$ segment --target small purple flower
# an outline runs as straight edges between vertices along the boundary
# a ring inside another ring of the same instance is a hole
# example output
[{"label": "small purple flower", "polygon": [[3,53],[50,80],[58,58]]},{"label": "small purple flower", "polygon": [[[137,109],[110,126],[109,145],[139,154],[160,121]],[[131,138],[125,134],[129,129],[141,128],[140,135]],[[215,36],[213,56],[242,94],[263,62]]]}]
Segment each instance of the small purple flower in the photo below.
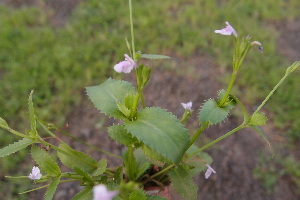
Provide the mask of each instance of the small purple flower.
[{"label": "small purple flower", "polygon": [[182,105],[184,109],[191,111],[192,111],[192,102],[187,102],[189,103],[181,103],[181,105]]},{"label": "small purple flower", "polygon": [[253,45],[258,45],[258,51],[261,51],[259,52],[263,53],[263,47],[261,43],[257,41],[254,41],[250,44]]},{"label": "small purple flower", "polygon": [[210,165],[206,164],[207,170],[205,174],[205,178],[208,179],[212,173],[216,173],[212,167]]},{"label": "small purple flower", "polygon": [[101,184],[100,185],[96,185],[93,189],[93,200],[112,200],[114,196],[116,196],[118,193],[118,191],[108,191],[105,185]]},{"label": "small purple flower", "polygon": [[132,69],[137,67],[137,63],[130,57],[126,54],[124,54],[125,58],[125,61],[122,61],[117,64],[114,66],[114,70],[119,73],[130,73]]},{"label": "small purple flower", "polygon": [[42,176],[41,172],[40,174],[40,169],[39,168],[34,166],[32,169],[32,172],[29,174],[28,178],[30,178],[32,180],[39,180]]},{"label": "small purple flower", "polygon": [[233,34],[236,38],[238,35],[234,28],[227,22],[226,23],[227,26],[223,29],[219,30],[215,30],[215,33],[218,33],[224,35],[229,35]]}]

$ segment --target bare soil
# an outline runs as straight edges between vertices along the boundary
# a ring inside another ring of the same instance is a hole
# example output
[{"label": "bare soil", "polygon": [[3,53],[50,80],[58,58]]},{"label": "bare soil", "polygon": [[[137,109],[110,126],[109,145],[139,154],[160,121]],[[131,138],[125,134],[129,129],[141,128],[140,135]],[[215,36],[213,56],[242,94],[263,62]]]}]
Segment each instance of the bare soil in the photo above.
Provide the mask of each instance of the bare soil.
[{"label": "bare soil", "polygon": [[[233,136],[222,141],[214,148],[208,149],[208,153],[213,157],[212,167],[218,172],[205,181],[203,173],[196,177],[195,181],[199,188],[199,199],[230,200],[291,200],[300,199],[296,192],[296,188],[288,176],[279,178],[276,191],[269,195],[263,188],[259,180],[253,176],[253,169],[258,165],[258,151],[269,151],[267,146],[260,136],[256,133],[249,129],[245,129],[233,135]],[[153,73],[149,84],[145,90],[145,94],[147,106],[156,106],[164,108],[180,117],[184,110],[179,103],[193,101],[193,108],[196,110],[191,120],[187,125],[191,130],[195,130],[198,126],[196,120],[197,109],[201,106],[206,99],[215,98],[218,91],[224,87],[218,82],[218,78],[225,75],[212,60],[214,59],[207,55],[198,54],[193,56],[188,60],[183,60],[175,56],[173,63],[179,71],[161,69],[153,67]],[[112,119],[107,118],[94,108],[92,106],[87,97],[83,97],[83,101],[69,116],[67,121],[69,124],[68,132],[100,148],[111,152],[120,155],[124,147],[111,140],[108,136],[106,127],[118,122]],[[299,35],[300,29],[300,18],[298,20],[280,23],[279,26],[283,30],[278,42],[279,48],[284,56],[291,60],[299,59],[300,49],[300,39]],[[53,8],[55,12],[51,14],[53,23],[59,26],[63,24],[70,12],[81,0],[54,0],[45,6],[49,6]],[[220,125],[211,127],[203,133],[203,137],[200,138],[199,144],[206,143],[209,139],[214,139],[231,130],[239,124],[240,120],[231,115],[227,121]],[[71,199],[72,196],[81,189],[78,183],[66,183],[60,185],[54,199],[59,200]],[[64,137],[75,149],[90,153],[97,159],[106,158],[111,166],[122,164],[119,160],[94,151],[89,148]],[[281,130],[276,129],[271,122],[263,129],[272,142],[284,142],[285,140]],[[32,0],[22,1],[2,0],[2,2],[23,6],[24,2],[31,3],[35,3],[38,1]],[[42,199],[45,191],[44,190],[30,193],[30,199]],[[130,75],[124,78],[132,82],[134,76]],[[189,73],[184,73],[184,66],[189,66]],[[173,192],[173,198],[176,200],[181,198]]]}]

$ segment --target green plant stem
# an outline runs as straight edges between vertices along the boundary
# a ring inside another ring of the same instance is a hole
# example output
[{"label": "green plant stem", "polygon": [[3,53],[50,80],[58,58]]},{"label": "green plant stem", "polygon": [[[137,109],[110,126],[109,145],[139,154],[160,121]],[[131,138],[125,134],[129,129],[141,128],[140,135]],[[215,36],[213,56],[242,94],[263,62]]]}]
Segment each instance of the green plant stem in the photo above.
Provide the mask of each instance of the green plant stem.
[{"label": "green plant stem", "polygon": [[[18,194],[23,194],[38,190],[49,186],[51,184],[48,184],[43,186],[30,190],[20,193]],[[70,180],[65,180],[58,182],[60,183],[71,182],[76,181],[80,181],[76,179],[72,179]]]},{"label": "green plant stem", "polygon": [[226,90],[226,92],[224,96],[219,105],[219,107],[222,107],[227,100],[233,86],[236,78],[237,74],[238,71],[234,69],[232,74],[230,80],[229,84]]},{"label": "green plant stem", "polygon": [[91,163],[87,162],[87,161],[80,158],[72,155],[73,154],[69,154],[69,153],[64,151],[52,144],[44,141],[45,140],[40,139],[39,142],[40,142],[46,146],[51,146],[51,148],[55,149],[55,150],[60,152],[66,155],[75,158],[73,159],[77,159],[91,167],[96,169],[96,166]]},{"label": "green plant stem", "polygon": [[276,85],[264,100],[259,107],[255,110],[253,114],[254,114],[260,111],[261,109],[273,94],[277,89],[283,82],[288,76],[290,74],[285,74],[282,78]]},{"label": "green plant stem", "polygon": [[146,107],[145,102],[144,95],[142,91],[141,93],[141,97],[142,107],[145,108]]},{"label": "green plant stem", "polygon": [[92,145],[86,142],[85,142],[82,140],[74,136],[73,136],[70,134],[64,131],[62,131],[62,133],[71,138],[85,145],[89,146],[89,147],[94,149],[105,154],[121,159],[122,159],[122,157],[111,153],[103,150]]},{"label": "green plant stem", "polygon": [[224,135],[220,137],[205,145],[196,151],[190,154],[189,154],[188,158],[189,158],[206,149],[220,141],[226,138],[236,132],[246,127],[246,125],[245,124],[241,124],[241,125],[232,130]]},{"label": "green plant stem", "polygon": [[152,179],[166,172],[170,169],[176,166],[175,164],[172,164],[170,165],[157,173],[151,176],[144,181],[143,180],[142,185],[146,184],[148,182]]},{"label": "green plant stem", "polygon": [[201,126],[197,131],[192,137],[190,142],[189,147],[193,144],[194,144],[194,143],[204,130],[208,128],[209,124],[209,122],[205,122],[205,123],[201,125]]},{"label": "green plant stem", "polygon": [[133,54],[133,60],[137,61],[136,58],[135,49],[134,34],[133,24],[132,9],[132,2],[133,1],[129,0],[129,5],[130,15],[130,19],[131,35],[132,48]]},{"label": "green plant stem", "polygon": [[128,175],[130,180],[133,180],[134,179],[133,162],[134,156],[133,151],[133,147],[129,146],[128,149],[128,169],[129,167],[128,171]]}]

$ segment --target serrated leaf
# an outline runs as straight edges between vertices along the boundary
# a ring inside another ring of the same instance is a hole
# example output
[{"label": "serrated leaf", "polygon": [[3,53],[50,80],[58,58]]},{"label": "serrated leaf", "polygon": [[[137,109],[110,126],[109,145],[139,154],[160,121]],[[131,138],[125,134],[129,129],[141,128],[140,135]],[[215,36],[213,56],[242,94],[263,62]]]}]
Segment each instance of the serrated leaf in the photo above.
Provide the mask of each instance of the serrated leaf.
[{"label": "serrated leaf", "polygon": [[144,191],[140,189],[133,191],[129,196],[129,200],[147,200],[146,195]]},{"label": "serrated leaf", "polygon": [[100,110],[103,113],[109,116],[119,119],[124,119],[126,118],[119,109],[117,105],[118,102],[123,103],[124,103],[125,98],[129,95],[134,94],[135,90],[133,86],[128,82],[119,80],[109,79],[108,80],[101,84],[97,86],[95,86],[87,87],[86,90],[87,94],[92,102],[96,108]]},{"label": "serrated leaf", "polygon": [[107,161],[104,159],[100,160],[97,164],[97,168],[93,173],[92,175],[94,176],[98,176],[103,174],[105,172],[107,165]]},{"label": "serrated leaf", "polygon": [[90,175],[79,168],[78,167],[74,167],[74,169],[73,169],[76,173],[77,174],[83,177],[82,180],[82,182],[88,182],[92,184],[94,184],[94,180],[93,179]]},{"label": "serrated leaf", "polygon": [[58,165],[46,151],[36,146],[32,146],[31,151],[31,153],[32,157],[42,170],[44,171],[51,176],[56,176],[61,174],[61,171]]},{"label": "serrated leaf", "polygon": [[62,163],[63,164],[68,167],[72,169],[73,169],[76,167],[78,167],[79,168],[85,172],[91,173],[94,172],[97,168],[97,162],[92,158],[86,154],[85,153],[74,150],[72,148],[65,144],[61,144],[60,146],[59,144],[59,148],[67,153],[68,154],[65,154],[61,152],[58,151],[57,154]]},{"label": "serrated leaf", "polygon": [[171,57],[163,55],[149,54],[141,54],[142,59],[143,58],[150,59],[171,59]]},{"label": "serrated leaf", "polygon": [[211,99],[209,99],[209,100],[205,102],[200,111],[199,116],[199,120],[201,124],[208,122],[211,124],[216,124],[226,119],[229,113],[229,109],[225,107],[224,108],[220,108],[217,103],[217,102]]},{"label": "serrated leaf", "polygon": [[274,156],[274,152],[272,146],[270,142],[263,131],[259,128],[261,127],[255,126],[249,126],[252,128],[262,136],[262,137],[268,145],[272,154],[272,156]]},{"label": "serrated leaf", "polygon": [[[236,101],[232,98],[229,96],[226,102],[225,102],[223,107],[224,107],[230,110],[231,109],[235,107],[236,103]],[[227,91],[223,89],[218,92],[217,103],[219,104],[222,100],[226,92]]]},{"label": "serrated leaf", "polygon": [[33,143],[33,141],[29,139],[25,138],[24,139],[17,141],[19,142],[14,142],[14,143],[7,146],[1,149],[0,150],[0,158],[3,157],[7,156],[16,152],[25,148],[31,144]]},{"label": "serrated leaf", "polygon": [[147,195],[147,200],[168,200],[165,198],[160,196],[154,195]]},{"label": "serrated leaf", "polygon": [[250,125],[265,125],[267,121],[267,117],[262,113],[254,113],[251,117],[250,121]]},{"label": "serrated leaf", "polygon": [[156,108],[152,107],[143,109],[137,112],[136,119],[135,121],[125,121],[125,127],[130,133],[149,147],[157,152],[163,156],[169,159],[173,162],[176,163],[180,162],[189,144],[189,136],[187,131],[176,117],[167,111],[160,108]]},{"label": "serrated leaf", "polygon": [[2,118],[0,116],[0,127],[9,127],[8,123]]},{"label": "serrated leaf", "polygon": [[92,191],[92,187],[89,187],[89,186],[85,188],[75,195],[72,199],[73,200],[91,200],[93,198]]},{"label": "serrated leaf", "polygon": [[30,135],[35,136],[37,136],[36,123],[36,118],[34,110],[32,98],[33,92],[33,90],[32,90],[29,96],[28,100],[29,114],[30,120],[31,130]]},{"label": "serrated leaf", "polygon": [[135,157],[135,156],[130,157],[127,149],[125,152],[124,150],[122,157],[123,157],[123,161],[126,169],[126,172],[130,180],[134,180],[136,176],[136,173],[138,168],[137,163]]},{"label": "serrated leaf", "polygon": [[114,175],[114,180],[116,184],[120,184],[123,179],[123,166],[120,166],[116,171]]},{"label": "serrated leaf", "polygon": [[57,187],[60,181],[60,177],[61,179],[60,175],[59,177],[55,178],[48,187],[48,188],[45,194],[45,200],[52,200],[55,193]]},{"label": "serrated leaf", "polygon": [[108,127],[108,132],[110,137],[114,140],[126,146],[130,146],[134,144],[139,142],[136,138],[132,137],[132,135],[125,129],[123,125],[115,125]]},{"label": "serrated leaf", "polygon": [[169,171],[169,175],[171,182],[171,184],[178,193],[184,198],[188,200],[196,200],[197,198],[197,194],[198,188],[193,181],[192,177],[187,170],[180,166],[178,168],[174,168]]},{"label": "serrated leaf", "polygon": [[128,118],[130,116],[131,112],[131,110],[129,109],[122,103],[117,102],[118,109],[123,113],[123,115],[127,117]]}]

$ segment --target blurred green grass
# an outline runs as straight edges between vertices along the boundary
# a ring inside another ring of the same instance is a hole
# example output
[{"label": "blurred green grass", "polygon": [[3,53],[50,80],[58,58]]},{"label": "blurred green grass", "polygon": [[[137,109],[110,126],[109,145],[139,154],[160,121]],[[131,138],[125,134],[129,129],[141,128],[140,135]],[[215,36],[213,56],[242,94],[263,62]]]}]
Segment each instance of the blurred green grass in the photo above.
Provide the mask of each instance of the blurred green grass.
[{"label": "blurred green grass", "polygon": [[[51,26],[41,8],[33,7],[24,7],[16,9],[0,5],[0,116],[8,121],[11,126],[17,126],[19,130],[24,130],[27,125],[27,98],[30,91],[35,89],[34,100],[38,116],[44,120],[62,125],[66,116],[81,100],[81,92],[85,86],[99,83],[106,77],[111,76],[113,72],[112,68],[115,63],[123,59],[123,54],[127,52],[124,37],[130,38],[129,28],[128,5],[127,1],[115,0],[85,0],[75,9],[65,26],[60,28]],[[252,51],[246,60],[237,81],[238,85],[235,90],[237,96],[242,97],[246,103],[254,104],[265,96],[281,77],[289,63],[279,53],[275,42],[280,33],[269,24],[283,20],[299,17],[300,2],[296,0],[254,0],[250,1],[242,0],[213,1],[197,0],[178,0],[152,1],[141,0],[133,2],[136,43],[136,49],[146,53],[172,54],[184,59],[201,53],[211,55],[223,69],[230,69],[231,65],[233,46],[233,38],[214,34],[213,30],[225,27],[224,21],[229,21],[240,35],[252,35],[254,40],[263,42],[265,54]],[[288,130],[292,140],[300,139],[300,121],[296,120],[299,114],[300,91],[298,79],[299,75],[299,70],[283,85],[267,105],[268,109],[272,112],[277,126]],[[1,159],[1,176],[11,173],[15,170],[15,166],[24,158],[27,152],[9,158]],[[0,135],[0,147],[6,145],[16,139],[1,130]]]}]

